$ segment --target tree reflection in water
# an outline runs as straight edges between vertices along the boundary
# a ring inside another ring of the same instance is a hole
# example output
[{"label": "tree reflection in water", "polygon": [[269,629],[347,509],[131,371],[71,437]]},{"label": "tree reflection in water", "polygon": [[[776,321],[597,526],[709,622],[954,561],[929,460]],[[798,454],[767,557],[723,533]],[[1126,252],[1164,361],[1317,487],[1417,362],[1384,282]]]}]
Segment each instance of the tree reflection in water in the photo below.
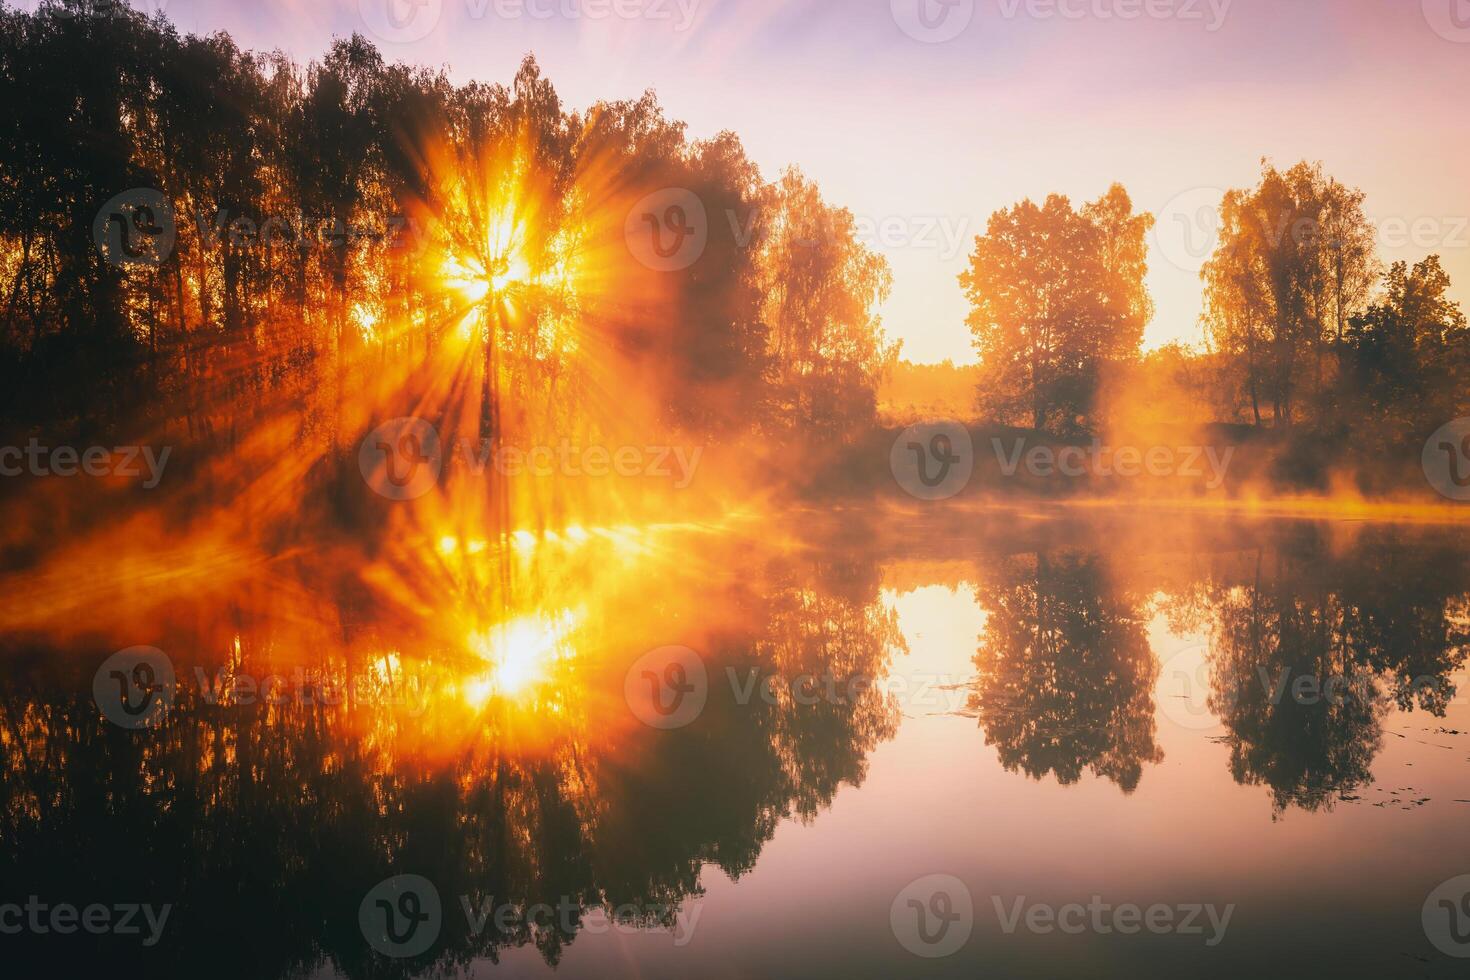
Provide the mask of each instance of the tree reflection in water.
[{"label": "tree reflection in water", "polygon": [[[873,749],[896,734],[902,705],[875,680],[908,669],[896,612],[882,600],[885,565],[895,558],[936,559],[946,585],[973,579],[984,620],[968,708],[1006,769],[1069,786],[1090,773],[1131,794],[1163,758],[1159,655],[1149,629],[1209,636],[1210,709],[1219,716],[1235,782],[1266,787],[1276,813],[1324,807],[1369,781],[1391,707],[1443,714],[1470,644],[1470,563],[1455,543],[1394,527],[1366,529],[1347,538],[1312,524],[1232,530],[1223,538],[1158,544],[1077,525],[1059,548],[1040,530],[999,537],[853,533],[810,549],[737,535],[628,529],[577,535],[577,547],[528,547],[490,573],[492,555],[460,542],[442,542],[442,565],[412,572],[381,558],[349,588],[299,562],[287,579],[238,589],[228,602],[207,585],[129,610],[99,604],[96,616],[168,651],[180,673],[178,698],[161,728],[131,733],[102,720],[89,692],[100,658],[123,644],[60,628],[60,647],[10,633],[0,683],[0,875],[6,899],[43,893],[49,902],[173,904],[163,942],[140,955],[135,936],[125,940],[126,954],[163,972],[208,956],[222,976],[279,976],[329,963],[353,978],[420,975],[529,945],[555,965],[595,910],[649,930],[670,930],[700,894],[706,864],[737,879],[751,870],[782,821],[815,819],[843,785],[862,784]],[[441,936],[424,957],[394,962],[370,950],[357,921],[358,904],[374,885],[397,873],[434,881],[446,905]],[[669,643],[698,649],[709,671],[709,704],[688,728],[661,732],[639,722],[622,698],[629,664]],[[1271,696],[1276,685],[1302,676],[1368,678],[1377,696],[1311,703]],[[207,697],[203,679],[288,677],[286,698]],[[79,933],[65,939],[70,961],[106,968],[123,940]],[[15,963],[48,962],[58,936],[6,937]],[[538,661],[514,686],[495,682],[505,642]],[[513,909],[474,927],[459,900]],[[798,697],[800,678],[814,678],[845,697]],[[568,917],[536,917],[533,908],[571,905]]]},{"label": "tree reflection in water", "polygon": [[979,676],[970,706],[1006,768],[1039,779],[1053,773],[1062,785],[1077,783],[1085,769],[1110,780],[1129,794],[1137,787],[1145,765],[1159,763],[1164,755],[1155,743],[1155,710],[1153,694],[1158,667],[1145,635],[1141,603],[1112,585],[1103,559],[1096,555],[1063,552],[1005,559],[977,590],[978,602],[989,612],[975,660]]},{"label": "tree reflection in water", "polygon": [[1465,662],[1468,648],[1466,590],[1470,585],[1464,554],[1442,547],[1406,546],[1391,531],[1371,530],[1346,559],[1331,554],[1319,534],[1292,535],[1280,548],[1244,556],[1238,579],[1214,583],[1210,594],[1214,610],[1211,631],[1212,706],[1226,725],[1233,777],[1242,784],[1268,786],[1277,814],[1293,806],[1314,811],[1372,781],[1372,764],[1381,747],[1384,719],[1391,708],[1419,708],[1441,718],[1456,689],[1449,676]]},{"label": "tree reflection in water", "polygon": [[1069,786],[1088,771],[1132,793],[1147,767],[1164,760],[1154,737],[1159,660],[1148,644],[1144,624],[1160,612],[1174,634],[1208,633],[1209,710],[1221,719],[1235,781],[1268,787],[1277,816],[1291,808],[1320,809],[1372,781],[1372,764],[1381,747],[1385,717],[1394,708],[1443,716],[1456,691],[1452,678],[1470,653],[1470,564],[1463,549],[1430,533],[1387,527],[1369,528],[1345,543],[1321,526],[1302,523],[1255,534],[1261,543],[1247,552],[1225,547],[1193,553],[1183,577],[1150,577],[1148,562],[1124,550],[1048,549],[981,564],[977,600],[988,614],[975,659],[978,674],[969,706],[1006,769]]},{"label": "tree reflection in water", "polygon": [[[301,624],[246,609],[174,609],[166,635],[180,675],[179,696],[164,725],[138,734],[104,722],[88,695],[97,661],[49,651],[13,651],[4,685],[1,873],[6,895],[45,894],[50,901],[173,903],[174,913],[162,942],[143,956],[163,968],[211,957],[222,975],[272,976],[329,962],[352,976],[407,976],[531,944],[554,965],[594,908],[649,929],[671,929],[710,863],[736,879],[751,869],[780,821],[816,817],[843,783],[862,783],[868,754],[897,730],[898,705],[878,688],[848,682],[883,675],[903,645],[893,612],[881,606],[872,560],[823,565],[770,555],[751,555],[718,577],[703,563],[639,559],[639,575],[625,575],[628,548],[589,545],[562,586],[595,568],[618,571],[580,593],[582,607],[545,684],[512,700],[464,693],[477,668],[462,650],[445,651],[435,628],[369,627],[355,610],[333,609],[328,619],[356,623],[334,647],[287,645]],[[709,666],[710,703],[688,729],[662,733],[637,722],[621,698],[625,670],[641,653],[672,641],[697,648]],[[370,950],[358,926],[357,906],[374,884],[401,872],[433,880],[445,903],[443,930],[432,952],[417,960],[389,961]],[[352,690],[340,705],[204,697],[195,662],[208,678],[286,676],[304,665],[314,700]],[[806,674],[834,678],[838,688],[860,692],[842,703],[792,698],[789,683],[742,700],[746,676],[792,678]],[[68,958],[102,968],[122,949],[137,958],[136,938],[69,936]],[[477,928],[459,908],[460,897],[516,909]],[[26,941],[41,963],[57,937],[15,937],[17,962],[27,961]],[[558,910],[570,902],[577,910],[568,917],[529,915],[538,903]]]}]

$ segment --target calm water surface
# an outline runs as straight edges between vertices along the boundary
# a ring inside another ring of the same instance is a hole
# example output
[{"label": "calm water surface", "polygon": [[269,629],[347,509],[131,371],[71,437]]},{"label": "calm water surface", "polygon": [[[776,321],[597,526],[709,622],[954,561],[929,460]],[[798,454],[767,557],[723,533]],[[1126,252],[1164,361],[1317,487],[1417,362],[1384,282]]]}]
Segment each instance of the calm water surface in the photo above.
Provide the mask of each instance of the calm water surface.
[{"label": "calm water surface", "polygon": [[[1446,528],[1097,511],[894,516],[853,511],[698,524],[564,529],[511,542],[426,541],[414,567],[381,555],[346,574],[329,551],[91,598],[91,615],[17,628],[5,636],[0,902],[171,906],[156,945],[128,935],[0,935],[14,962],[171,975],[369,977],[1129,976],[1186,970],[1195,975],[1464,976],[1470,952],[1470,906],[1430,895],[1470,867],[1470,727],[1465,666],[1470,642],[1470,536]],[[177,682],[138,731],[109,721],[107,656],[141,644],[160,650]]]}]

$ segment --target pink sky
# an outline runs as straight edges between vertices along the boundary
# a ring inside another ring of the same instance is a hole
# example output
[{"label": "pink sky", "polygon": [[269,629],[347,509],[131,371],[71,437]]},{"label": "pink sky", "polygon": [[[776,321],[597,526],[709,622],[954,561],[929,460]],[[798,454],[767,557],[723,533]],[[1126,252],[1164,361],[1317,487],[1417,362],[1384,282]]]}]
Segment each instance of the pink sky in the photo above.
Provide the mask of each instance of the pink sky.
[{"label": "pink sky", "polygon": [[[508,81],[523,53],[533,52],[571,107],[656,89],[669,114],[687,121],[695,138],[734,129],[769,178],[793,162],[875,230],[871,243],[891,261],[897,282],[884,321],[914,361],[973,360],[957,276],[987,215],[1023,197],[1063,192],[1080,201],[1122,181],[1139,207],[1162,214],[1149,275],[1159,314],[1147,332],[1147,344],[1200,340],[1198,261],[1185,246],[1185,231],[1229,188],[1252,183],[1264,155],[1285,166],[1302,158],[1321,159],[1330,173],[1367,191],[1370,214],[1381,224],[1385,260],[1443,256],[1462,300],[1470,300],[1470,195],[1464,99],[1470,88],[1470,0],[716,0],[132,0],[137,8],[161,7],[185,31],[227,30],[248,48],[282,48],[303,61],[320,56],[334,34],[367,33],[393,59],[447,67],[456,80]],[[914,5],[923,2],[940,34],[959,33],[939,44],[922,40]],[[396,3],[405,41],[387,42],[386,3]]]}]

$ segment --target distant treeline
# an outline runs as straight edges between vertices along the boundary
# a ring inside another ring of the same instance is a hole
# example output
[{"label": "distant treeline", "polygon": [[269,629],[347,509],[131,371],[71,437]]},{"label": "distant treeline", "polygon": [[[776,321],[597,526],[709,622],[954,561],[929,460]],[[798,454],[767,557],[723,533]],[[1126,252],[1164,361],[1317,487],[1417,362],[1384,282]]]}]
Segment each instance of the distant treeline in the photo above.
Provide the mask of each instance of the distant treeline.
[{"label": "distant treeline", "polygon": [[[0,435],[82,438],[122,429],[154,431],[208,449],[231,448],[263,422],[287,418],[300,441],[335,451],[349,446],[370,419],[418,410],[480,418],[480,434],[607,439],[610,418],[626,432],[672,431],[709,440],[859,444],[874,432],[881,384],[891,418],[944,414],[1074,438],[1155,422],[1273,427],[1343,447],[1360,474],[1385,454],[1405,454],[1446,421],[1470,414],[1470,333],[1437,257],[1383,268],[1362,194],[1304,162],[1284,171],[1264,163],[1259,184],[1224,196],[1217,249],[1204,268],[1203,346],[1140,350],[1154,307],[1145,285],[1151,215],[1137,212],[1121,185],[1079,208],[1059,194],[995,212],[961,276],[979,369],[901,367],[876,313],[892,285],[888,264],[860,242],[852,214],[828,204],[796,169],[767,181],[730,132],[692,142],[651,96],[568,111],[531,58],[508,85],[452,84],[442,72],[390,64],[362,37],[341,40],[312,65],[240,50],[227,35],[187,36],[114,0],[47,0],[36,12],[0,11],[0,160]],[[393,383],[412,393],[401,406],[381,403]],[[464,377],[425,376],[451,362]]]},{"label": "distant treeline", "polygon": [[977,365],[955,365],[950,359],[938,364],[916,364],[901,358],[889,374],[880,393],[880,409],[885,416],[894,421],[908,422],[939,417],[966,420],[974,416],[980,373]]},{"label": "distant treeline", "polygon": [[[338,40],[319,63],[241,51],[227,35],[187,36],[114,0],[47,0],[36,12],[0,11],[0,242],[0,419],[11,432],[92,433],[151,426],[215,449],[235,446],[250,423],[292,412],[304,438],[351,442],[342,403],[401,363],[425,364],[449,343],[495,348],[466,368],[495,372],[507,408],[500,424],[572,436],[612,413],[695,434],[845,433],[872,423],[880,375],[897,354],[873,312],[890,288],[888,264],[857,241],[851,214],[825,204],[815,186],[794,169],[766,181],[730,132],[692,142],[651,96],[570,112],[529,57],[509,84],[451,84],[443,73],[390,64],[362,37]],[[493,388],[472,376],[461,386],[467,400]]]},{"label": "distant treeline", "polygon": [[[1143,329],[1155,312],[1145,284],[1149,214],[1137,215],[1121,186],[1078,211],[1060,194],[1038,205],[1028,200],[993,214],[959,280],[971,302],[969,320],[979,366],[898,364],[883,393],[883,410],[891,425],[944,416],[991,427],[1016,427],[1068,441],[1103,435],[1125,439],[1205,437],[1256,458],[1253,475],[1278,487],[1325,489],[1341,476],[1369,491],[1388,490],[1415,476],[1426,439],[1447,422],[1470,415],[1470,331],[1438,256],[1384,267],[1364,208],[1365,194],[1328,177],[1320,164],[1300,163],[1283,172],[1265,161],[1257,186],[1227,192],[1220,207],[1218,241],[1201,274],[1204,304],[1202,343],[1141,351]],[[1269,439],[1250,435],[1242,428],[1275,430]]]},{"label": "distant treeline", "polygon": [[1283,172],[1266,161],[1256,187],[1228,191],[1220,207],[1218,241],[1203,271],[1203,350],[1173,347],[1144,359],[1140,352],[1142,329],[1154,313],[1144,282],[1150,215],[1133,215],[1127,193],[1116,185],[1105,198],[1076,212],[1065,196],[1051,195],[1041,207],[1028,200],[993,215],[960,279],[973,305],[969,323],[982,366],[977,401],[981,419],[1069,433],[1106,425],[1120,398],[1140,384],[1175,388],[1165,407],[1171,421],[1304,425],[1323,431],[1382,431],[1402,436],[1444,423],[1470,407],[1470,333],[1437,256],[1384,268],[1364,206],[1365,194],[1326,175],[1320,164],[1300,163]]}]

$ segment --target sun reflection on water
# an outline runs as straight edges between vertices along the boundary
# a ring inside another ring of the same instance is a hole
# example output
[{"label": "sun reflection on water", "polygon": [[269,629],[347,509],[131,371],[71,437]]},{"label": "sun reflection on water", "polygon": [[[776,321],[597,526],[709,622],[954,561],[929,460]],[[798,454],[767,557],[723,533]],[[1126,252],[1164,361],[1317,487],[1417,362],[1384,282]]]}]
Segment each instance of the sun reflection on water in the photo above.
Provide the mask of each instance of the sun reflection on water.
[{"label": "sun reflection on water", "polygon": [[490,665],[489,671],[466,682],[462,688],[463,698],[474,707],[484,706],[495,698],[515,698],[523,696],[552,679],[556,664],[571,657],[570,635],[582,618],[569,610],[554,614],[534,614],[514,619],[485,631],[473,633],[469,639],[470,650]]}]

